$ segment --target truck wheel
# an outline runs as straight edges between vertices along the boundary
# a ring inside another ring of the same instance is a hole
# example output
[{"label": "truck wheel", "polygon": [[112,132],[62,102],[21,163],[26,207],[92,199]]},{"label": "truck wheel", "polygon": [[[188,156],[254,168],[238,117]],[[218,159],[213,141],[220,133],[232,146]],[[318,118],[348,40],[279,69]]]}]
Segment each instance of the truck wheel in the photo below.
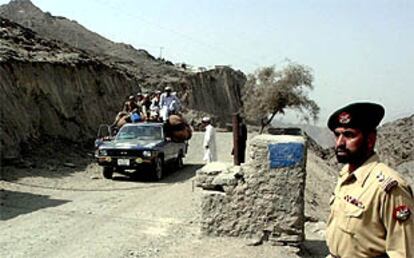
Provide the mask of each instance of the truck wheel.
[{"label": "truck wheel", "polygon": [[164,170],[163,165],[163,159],[160,157],[159,157],[154,161],[153,176],[156,181],[158,181],[162,179]]},{"label": "truck wheel", "polygon": [[112,179],[113,173],[113,168],[111,167],[104,166],[103,169],[103,177],[107,179]]},{"label": "truck wheel", "polygon": [[179,169],[183,168],[184,165],[183,160],[183,155],[180,153],[179,153],[176,159],[175,164],[177,169]]}]

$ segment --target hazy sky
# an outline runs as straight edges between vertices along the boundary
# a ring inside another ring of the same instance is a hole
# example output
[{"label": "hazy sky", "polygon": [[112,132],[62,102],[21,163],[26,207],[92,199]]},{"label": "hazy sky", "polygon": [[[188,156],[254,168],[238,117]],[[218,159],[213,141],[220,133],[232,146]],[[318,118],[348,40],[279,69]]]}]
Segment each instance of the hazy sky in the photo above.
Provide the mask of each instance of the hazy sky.
[{"label": "hazy sky", "polygon": [[[267,65],[283,66],[287,59],[312,67],[315,78],[315,90],[310,92],[310,96],[317,101],[321,108],[320,120],[318,124],[324,125],[329,114],[339,107],[357,100],[368,100],[382,103],[386,109],[385,121],[414,114],[414,1],[354,1],[350,0],[336,1],[321,1],[197,0],[165,0],[161,1],[113,0],[31,0],[35,5],[45,11],[74,20],[91,30],[111,40],[130,44],[137,48],[147,49],[152,55],[163,57],[174,62],[184,62],[195,66],[209,67],[217,64],[229,65],[246,73],[254,72],[257,68]],[[9,1],[0,0],[0,5]]]}]

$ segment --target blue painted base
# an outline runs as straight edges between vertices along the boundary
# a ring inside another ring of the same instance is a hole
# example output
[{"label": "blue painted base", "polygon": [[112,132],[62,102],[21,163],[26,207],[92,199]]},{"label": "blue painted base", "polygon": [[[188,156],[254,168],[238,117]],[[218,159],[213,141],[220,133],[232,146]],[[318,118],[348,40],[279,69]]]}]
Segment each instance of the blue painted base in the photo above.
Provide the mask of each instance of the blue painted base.
[{"label": "blue painted base", "polygon": [[305,149],[303,143],[280,143],[276,144],[269,144],[268,146],[269,156],[270,168],[276,168],[291,167],[295,166],[299,163],[301,163],[304,157],[304,151]]}]

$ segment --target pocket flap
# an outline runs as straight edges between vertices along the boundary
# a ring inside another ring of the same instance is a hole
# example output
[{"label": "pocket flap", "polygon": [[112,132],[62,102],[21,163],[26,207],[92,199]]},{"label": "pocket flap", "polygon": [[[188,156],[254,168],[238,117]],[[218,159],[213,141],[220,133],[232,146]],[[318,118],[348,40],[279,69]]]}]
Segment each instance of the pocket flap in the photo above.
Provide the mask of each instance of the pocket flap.
[{"label": "pocket flap", "polygon": [[364,211],[364,209],[357,206],[351,205],[350,205],[346,208],[345,212],[345,216],[347,217],[351,217],[356,218],[361,217]]}]

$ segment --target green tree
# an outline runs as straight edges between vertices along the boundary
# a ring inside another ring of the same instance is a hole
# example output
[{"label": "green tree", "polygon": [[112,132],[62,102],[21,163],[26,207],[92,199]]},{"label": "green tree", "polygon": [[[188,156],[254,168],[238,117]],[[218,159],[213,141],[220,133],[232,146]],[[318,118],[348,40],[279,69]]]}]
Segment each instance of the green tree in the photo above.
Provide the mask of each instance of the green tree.
[{"label": "green tree", "polygon": [[317,120],[320,109],[316,102],[309,98],[307,94],[307,90],[313,90],[313,76],[310,68],[303,65],[290,62],[287,66],[280,70],[276,70],[274,66],[260,68],[254,73],[249,75],[244,88],[243,100],[244,104],[244,112],[248,120],[253,121],[260,121],[261,127],[260,134],[264,129],[272,120],[276,114],[284,114],[286,109],[298,110],[305,121],[313,120]]}]

